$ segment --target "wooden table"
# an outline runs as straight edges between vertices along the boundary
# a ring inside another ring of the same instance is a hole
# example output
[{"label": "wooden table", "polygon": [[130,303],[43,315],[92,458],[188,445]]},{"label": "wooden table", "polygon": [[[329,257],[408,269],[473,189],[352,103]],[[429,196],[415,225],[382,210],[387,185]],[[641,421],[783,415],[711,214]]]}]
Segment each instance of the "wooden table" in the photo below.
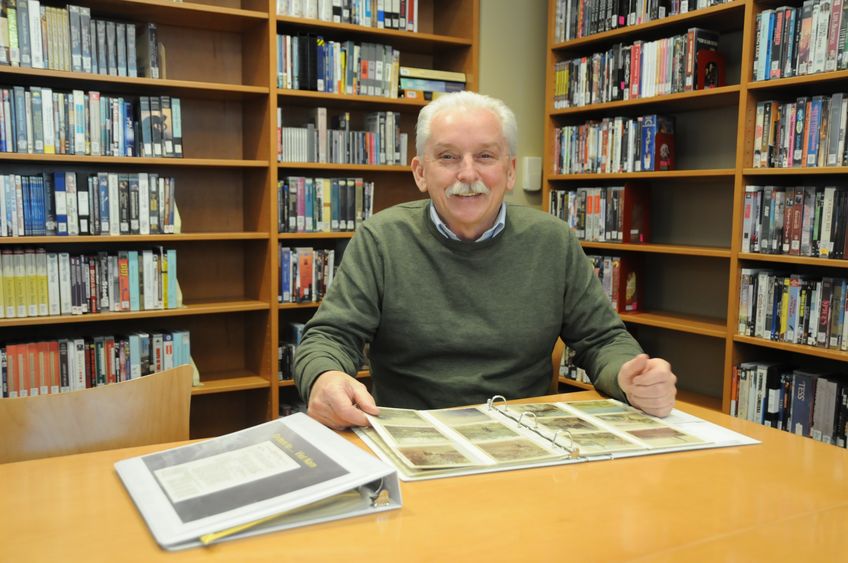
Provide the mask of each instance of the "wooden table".
[{"label": "wooden table", "polygon": [[[403,484],[403,509],[173,553],[160,550],[112,468],[114,461],[170,447],[163,445],[110,451],[0,465],[0,561],[298,561],[488,561],[770,561],[848,561],[848,451],[750,423],[692,405],[678,404],[678,408],[763,441],[761,445],[705,450],[547,468],[532,469]],[[547,398],[575,400],[596,397],[594,391]]]}]

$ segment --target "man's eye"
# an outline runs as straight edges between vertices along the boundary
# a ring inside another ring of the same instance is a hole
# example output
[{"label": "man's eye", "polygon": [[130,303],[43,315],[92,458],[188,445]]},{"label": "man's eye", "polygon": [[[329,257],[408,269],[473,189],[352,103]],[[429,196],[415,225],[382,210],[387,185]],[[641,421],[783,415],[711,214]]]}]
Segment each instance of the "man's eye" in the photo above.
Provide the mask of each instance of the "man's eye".
[{"label": "man's eye", "polygon": [[441,154],[443,155],[439,155],[439,159],[442,160],[454,160],[458,157],[452,154]]}]

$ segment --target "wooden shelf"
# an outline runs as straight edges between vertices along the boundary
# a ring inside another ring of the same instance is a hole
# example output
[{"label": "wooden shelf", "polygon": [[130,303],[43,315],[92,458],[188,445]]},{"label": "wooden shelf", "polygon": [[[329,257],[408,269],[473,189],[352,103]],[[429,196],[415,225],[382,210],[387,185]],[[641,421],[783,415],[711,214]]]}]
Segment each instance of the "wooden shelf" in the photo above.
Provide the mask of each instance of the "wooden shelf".
[{"label": "wooden shelf", "polygon": [[187,304],[182,307],[175,309],[156,310],[131,312],[109,312],[80,315],[66,315],[0,319],[0,328],[7,327],[52,325],[123,320],[132,320],[148,318],[163,318],[241,312],[267,310],[271,307],[265,302],[254,300],[221,299]]},{"label": "wooden shelf", "polygon": [[277,305],[279,310],[311,309],[316,309],[320,306],[320,302],[307,302],[303,303],[278,303]]},{"label": "wooden shelf", "polygon": [[100,74],[20,67],[0,66],[0,77],[6,80],[38,86],[48,86],[54,89],[91,89],[100,92],[118,92],[131,91],[133,95],[143,94],[161,95],[218,100],[243,100],[267,96],[270,90],[267,86],[262,86],[181,80],[123,77]]},{"label": "wooden shelf", "polygon": [[627,313],[627,312],[618,313],[624,322],[662,328],[675,331],[701,335],[716,338],[726,338],[728,334],[726,321],[712,318],[653,311]]},{"label": "wooden shelf", "polygon": [[270,234],[266,232],[236,232],[230,233],[211,232],[205,233],[156,234],[152,235],[88,236],[44,236],[4,237],[0,238],[0,245],[41,244],[104,244],[133,242],[142,243],[161,242],[166,243],[171,242],[251,240],[265,240],[270,239]]},{"label": "wooden shelf", "polygon": [[824,72],[794,77],[760,81],[750,82],[747,87],[749,91],[767,91],[785,89],[790,89],[794,87],[804,87],[824,85],[828,83],[843,83],[848,82],[848,70],[839,70],[841,71]]},{"label": "wooden shelf", "polygon": [[279,233],[277,237],[281,240],[301,240],[324,239],[347,239],[352,238],[354,232],[315,232],[291,233],[285,232],[287,233]]},{"label": "wooden shelf", "polygon": [[733,335],[733,340],[737,342],[789,352],[844,362],[848,362],[848,352],[832,349],[773,341],[765,339],[740,335]]},{"label": "wooden shelf", "polygon": [[735,1],[643,23],[619,28],[567,41],[555,43],[550,47],[555,52],[570,51],[578,51],[585,52],[592,48],[618,42],[628,42],[634,39],[648,37],[672,34],[677,30],[684,30],[692,26],[703,27],[724,31],[728,29],[741,29],[745,5],[745,1]]},{"label": "wooden shelf", "polygon": [[280,170],[308,170],[331,171],[354,172],[394,172],[411,173],[411,166],[405,165],[374,165],[352,164],[318,163],[288,163],[278,162],[277,165]]},{"label": "wooden shelf", "polygon": [[744,168],[742,172],[746,176],[796,176],[819,175],[844,175],[848,174],[848,166],[843,167],[809,167],[787,168]]},{"label": "wooden shelf", "polygon": [[319,20],[277,15],[276,20],[278,24],[283,24],[283,29],[320,30],[325,33],[330,32],[337,32],[346,36],[356,36],[363,40],[372,41],[391,45],[403,51],[430,52],[447,48],[469,48],[474,43],[469,39],[428,33],[412,32],[370,27],[344,23],[336,23]]},{"label": "wooden shelf", "polygon": [[0,153],[0,163],[17,161],[24,162],[86,165],[95,164],[118,165],[157,166],[190,167],[229,168],[267,168],[270,162],[266,160],[248,160],[201,158],[162,158],[140,157],[93,156],[85,155],[57,154],[5,153]]},{"label": "wooden shelf", "polygon": [[392,98],[345,94],[339,94],[301,90],[277,89],[276,92],[282,103],[291,104],[307,104],[312,105],[316,103],[326,106],[372,110],[376,109],[383,110],[391,109],[395,111],[418,111],[428,103],[424,100],[403,98]]},{"label": "wooden shelf", "polygon": [[267,23],[268,14],[263,12],[190,2],[175,3],[167,0],[123,0],[119,2],[112,0],[86,0],[85,4],[91,7],[94,16],[98,18],[111,17],[119,19],[134,19],[140,22],[153,22],[160,24],[208,30],[239,32],[256,28]]},{"label": "wooden shelf", "polygon": [[721,258],[729,258],[731,255],[731,250],[724,248],[678,245],[656,244],[640,244],[581,241],[581,246],[585,249],[600,249],[618,251],[626,251],[646,253],[669,254]]},{"label": "wooden shelf", "polygon": [[763,262],[790,264],[833,268],[848,269],[848,260],[836,259],[829,259],[799,256],[781,255],[753,253],[739,253],[738,258],[742,260],[749,260]]},{"label": "wooden shelf", "polygon": [[547,181],[566,182],[584,182],[607,181],[667,179],[725,179],[732,180],[735,175],[735,169],[680,170],[637,172],[603,173],[552,174],[547,177]]},{"label": "wooden shelf", "polygon": [[559,383],[562,384],[581,389],[589,390],[593,390],[594,386],[590,383],[586,383],[577,381],[562,375],[559,375]]},{"label": "wooden shelf", "polygon": [[268,389],[271,385],[269,380],[245,371],[230,370],[218,372],[201,373],[201,386],[193,387],[192,392],[192,396],[234,392],[241,391],[259,389]]},{"label": "wooden shelf", "polygon": [[664,106],[666,112],[731,106],[739,104],[740,85],[729,85],[723,87],[670,94],[652,97],[623,100],[552,110],[549,115],[555,118],[611,112],[615,110],[637,108],[659,105]]}]

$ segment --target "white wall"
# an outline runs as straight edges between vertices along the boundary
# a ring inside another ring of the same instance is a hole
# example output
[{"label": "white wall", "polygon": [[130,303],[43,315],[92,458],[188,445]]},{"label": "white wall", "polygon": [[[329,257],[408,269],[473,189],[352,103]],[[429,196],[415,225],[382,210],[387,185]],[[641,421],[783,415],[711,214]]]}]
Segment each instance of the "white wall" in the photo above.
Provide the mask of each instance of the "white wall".
[{"label": "white wall", "polygon": [[515,190],[506,196],[508,201],[537,207],[541,207],[541,192],[527,192],[523,190],[524,180],[521,171],[521,156],[543,156],[544,138],[544,95],[547,19],[547,0],[481,0],[480,43],[480,92],[503,100],[516,114],[519,132],[518,143],[518,175]]}]

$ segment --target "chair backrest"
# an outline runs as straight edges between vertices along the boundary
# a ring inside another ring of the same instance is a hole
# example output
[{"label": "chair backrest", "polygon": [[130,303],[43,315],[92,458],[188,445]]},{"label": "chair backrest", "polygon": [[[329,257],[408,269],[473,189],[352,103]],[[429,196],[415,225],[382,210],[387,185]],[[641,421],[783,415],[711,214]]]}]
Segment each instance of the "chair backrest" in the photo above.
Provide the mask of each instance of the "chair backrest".
[{"label": "chair backrest", "polygon": [[0,464],[30,459],[184,440],[189,439],[189,417],[192,381],[192,366],[186,365],[127,381],[79,391],[23,398],[0,399],[0,426],[4,436],[0,443]]},{"label": "chair backrest", "polygon": [[551,394],[559,394],[559,371],[563,353],[565,349],[565,345],[562,339],[558,338],[552,351],[552,374],[551,385],[549,390]]}]

